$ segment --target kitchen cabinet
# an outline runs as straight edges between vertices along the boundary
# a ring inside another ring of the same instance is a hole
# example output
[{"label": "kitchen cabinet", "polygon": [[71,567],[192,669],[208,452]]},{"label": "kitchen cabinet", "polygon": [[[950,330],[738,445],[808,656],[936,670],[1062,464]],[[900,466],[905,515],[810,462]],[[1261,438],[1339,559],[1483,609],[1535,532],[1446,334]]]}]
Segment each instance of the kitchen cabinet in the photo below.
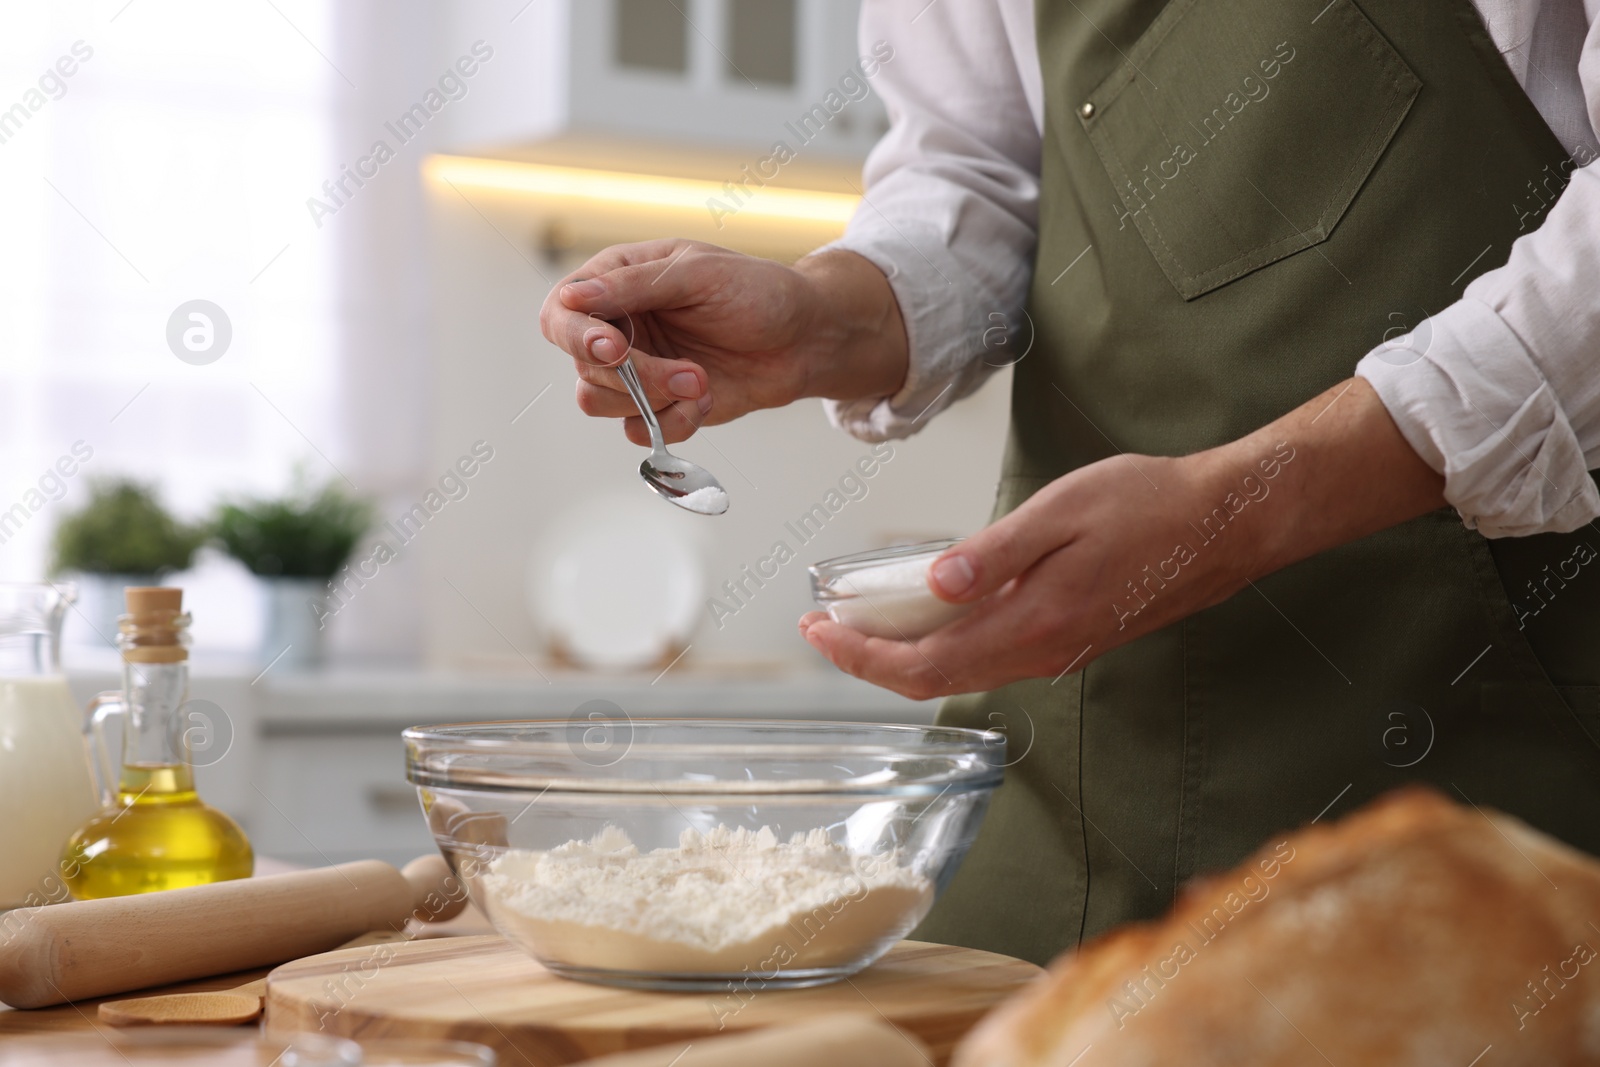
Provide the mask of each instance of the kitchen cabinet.
[{"label": "kitchen cabinet", "polygon": [[[784,128],[830,102],[830,92],[851,100],[819,122],[804,152],[859,162],[888,125],[886,113],[876,96],[857,90],[859,0],[535,0],[492,36],[496,55],[485,66],[485,76],[504,83],[451,115],[448,139],[453,151],[530,143],[556,136],[615,136],[625,140],[641,137],[731,149],[746,154],[768,151],[777,138],[798,146]],[[484,36],[496,21],[483,4],[454,8],[454,37],[468,41]]]},{"label": "kitchen cabinet", "polygon": [[251,839],[259,853],[310,866],[372,857],[399,865],[435,849],[422,820],[415,789],[405,781],[403,748],[398,730],[339,727],[337,732],[323,729],[310,733],[281,733],[263,738],[255,774],[262,791],[251,817]]},{"label": "kitchen cabinet", "polygon": [[[856,75],[858,3],[849,0],[585,0],[573,4],[569,16],[571,52],[569,82],[571,128],[706,141],[763,149],[850,75]],[[818,134],[815,151],[860,159],[886,127],[885,112],[873,97],[839,111]]]}]

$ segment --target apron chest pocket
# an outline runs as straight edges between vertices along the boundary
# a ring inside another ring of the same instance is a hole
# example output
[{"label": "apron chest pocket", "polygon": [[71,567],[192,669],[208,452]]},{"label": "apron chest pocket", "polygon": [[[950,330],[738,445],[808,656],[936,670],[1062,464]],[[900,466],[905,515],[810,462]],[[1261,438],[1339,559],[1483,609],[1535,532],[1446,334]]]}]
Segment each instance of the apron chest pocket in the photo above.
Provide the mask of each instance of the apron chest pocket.
[{"label": "apron chest pocket", "polygon": [[1352,0],[1334,0],[1324,8],[1294,0],[1173,0],[1076,113],[1121,199],[1125,225],[1131,220],[1177,291],[1186,301],[1328,238],[1393,137],[1420,89],[1419,80]]}]

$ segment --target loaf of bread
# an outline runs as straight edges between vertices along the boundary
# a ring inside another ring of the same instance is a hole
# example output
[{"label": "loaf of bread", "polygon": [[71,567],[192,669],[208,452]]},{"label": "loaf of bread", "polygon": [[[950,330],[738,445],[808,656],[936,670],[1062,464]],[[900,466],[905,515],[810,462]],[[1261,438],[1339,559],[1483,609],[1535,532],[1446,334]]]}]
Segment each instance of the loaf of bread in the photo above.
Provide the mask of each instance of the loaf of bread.
[{"label": "loaf of bread", "polygon": [[1412,787],[1381,799],[1336,824],[1310,827],[1268,843],[1239,869],[1189,886],[1165,919],[1122,927],[1053,962],[1046,975],[987,1017],[955,1053],[954,1067],[1094,1067],[1335,1065],[1339,1067],[1600,1064],[1600,863],[1508,816],[1452,802],[1433,792]]}]

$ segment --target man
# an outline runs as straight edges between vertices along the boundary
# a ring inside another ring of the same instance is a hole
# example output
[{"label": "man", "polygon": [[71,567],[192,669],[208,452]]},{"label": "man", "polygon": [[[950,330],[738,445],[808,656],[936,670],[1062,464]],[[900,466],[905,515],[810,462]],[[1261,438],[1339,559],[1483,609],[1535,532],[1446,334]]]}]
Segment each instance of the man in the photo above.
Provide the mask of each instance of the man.
[{"label": "man", "polygon": [[1011,436],[994,523],[937,561],[929,584],[948,601],[988,598],[965,618],[913,644],[866,638],[813,613],[800,621],[805,639],[845,671],[918,698],[950,694],[941,721],[979,727],[1003,722],[1032,748],[1009,770],[978,843],[919,935],[1042,960],[1119,921],[1160,912],[1190,875],[1231,865],[1276,832],[1342,810],[1406,780],[1430,781],[1460,802],[1503,808],[1591,852],[1600,850],[1600,531],[1600,372],[1600,174],[1592,166],[1600,117],[1597,0],[1042,0],[866,2],[862,38],[895,48],[876,80],[894,124],[866,165],[867,197],[843,240],[789,267],[676,240],[606,249],[548,298],[543,331],[576,358],[579,407],[646,439],[613,370],[625,341],[598,319],[632,317],[638,364],[669,438],[808,395],[826,398],[837,423],[866,440],[902,434],[982,381],[986,315],[1025,304],[1033,347],[1014,369]]}]

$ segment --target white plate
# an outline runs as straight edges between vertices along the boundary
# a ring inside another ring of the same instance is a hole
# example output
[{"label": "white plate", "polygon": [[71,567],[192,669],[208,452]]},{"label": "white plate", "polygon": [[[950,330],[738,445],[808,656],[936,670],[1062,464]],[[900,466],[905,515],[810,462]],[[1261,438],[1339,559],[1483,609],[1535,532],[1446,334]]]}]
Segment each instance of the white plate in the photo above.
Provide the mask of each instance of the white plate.
[{"label": "white plate", "polygon": [[676,514],[668,503],[644,494],[604,495],[574,505],[554,519],[533,551],[528,578],[528,604],[535,620],[557,647],[583,666],[613,670],[646,668],[668,659],[688,644],[704,612],[707,579],[696,540],[686,523],[696,517]]}]

